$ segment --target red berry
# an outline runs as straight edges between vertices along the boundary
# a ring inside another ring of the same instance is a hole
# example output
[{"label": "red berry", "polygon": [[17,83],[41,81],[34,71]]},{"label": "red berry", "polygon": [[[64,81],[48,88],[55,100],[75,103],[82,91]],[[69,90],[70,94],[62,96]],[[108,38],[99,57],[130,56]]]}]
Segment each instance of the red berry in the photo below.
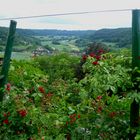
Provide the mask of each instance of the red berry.
[{"label": "red berry", "polygon": [[97,100],[98,100],[102,99],[102,96],[97,96]]},{"label": "red berry", "polygon": [[98,51],[100,54],[105,52],[104,51],[103,49],[102,49],[101,49]]},{"label": "red berry", "polygon": [[50,91],[47,95],[48,97],[52,97],[53,95]]},{"label": "red berry", "polygon": [[75,115],[77,114],[73,114],[69,116],[71,119],[77,116]]},{"label": "red berry", "polygon": [[101,106],[97,108],[99,109],[97,111],[99,114],[102,110],[102,107]]},{"label": "red berry", "polygon": [[116,116],[116,112],[111,112],[109,115],[110,118],[112,118]]},{"label": "red berry", "polygon": [[6,85],[6,90],[9,91],[11,90],[11,84],[9,83],[7,84]]},{"label": "red berry", "polygon": [[7,83],[7,87],[11,87],[11,84],[9,83]]},{"label": "red berry", "polygon": [[27,111],[23,109],[19,111],[19,113],[21,117],[25,117],[27,115]]},{"label": "red berry", "polygon": [[99,60],[101,59],[101,56],[96,56],[96,59]]},{"label": "red berry", "polygon": [[69,118],[73,118],[73,115],[70,115]]},{"label": "red berry", "polygon": [[96,55],[94,53],[90,53],[89,55],[90,57],[94,57]]},{"label": "red berry", "polygon": [[73,117],[70,121],[71,124],[75,122],[76,120],[75,116],[74,119]]},{"label": "red berry", "polygon": [[7,114],[5,113],[2,115],[5,117],[7,117]]},{"label": "red berry", "polygon": [[82,58],[85,62],[87,58],[87,56],[85,55],[83,55]]},{"label": "red berry", "polygon": [[99,61],[95,61],[91,64],[96,65],[100,64],[97,62]]},{"label": "red berry", "polygon": [[77,117],[80,118],[81,118],[81,117],[79,113]]},{"label": "red berry", "polygon": [[38,86],[38,90],[42,93],[45,93],[45,89],[41,86],[39,88]]},{"label": "red berry", "polygon": [[3,120],[4,125],[5,124],[9,124],[9,120],[7,119],[5,120]]},{"label": "red berry", "polygon": [[77,116],[75,115],[77,114],[73,114],[73,117]]}]

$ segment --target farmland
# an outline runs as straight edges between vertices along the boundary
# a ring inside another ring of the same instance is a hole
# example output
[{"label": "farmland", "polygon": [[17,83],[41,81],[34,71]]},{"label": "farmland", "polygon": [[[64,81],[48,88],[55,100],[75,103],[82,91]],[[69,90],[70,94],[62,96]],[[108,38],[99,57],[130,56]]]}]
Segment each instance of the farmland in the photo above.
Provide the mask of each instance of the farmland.
[{"label": "farmland", "polygon": [[[13,52],[18,52],[23,53],[30,52],[32,57],[32,52],[38,48],[46,49],[52,52],[52,53],[61,52],[76,53],[80,53],[84,52],[87,47],[92,43],[96,42],[101,43],[108,48],[112,50],[117,50],[121,48],[131,48],[131,29],[129,28],[120,28],[116,29],[103,29],[95,31],[96,30],[75,31],[55,30],[39,30],[21,29],[17,29],[14,45],[13,50]],[[6,40],[8,32],[8,28],[2,27],[0,27],[0,51],[4,51],[5,46],[6,44]]]}]

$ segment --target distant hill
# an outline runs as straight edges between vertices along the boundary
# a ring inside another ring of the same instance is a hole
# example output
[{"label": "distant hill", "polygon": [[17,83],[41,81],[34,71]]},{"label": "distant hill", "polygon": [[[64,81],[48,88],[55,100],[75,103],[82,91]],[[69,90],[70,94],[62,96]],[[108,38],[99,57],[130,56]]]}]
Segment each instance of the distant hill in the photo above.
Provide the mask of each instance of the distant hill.
[{"label": "distant hill", "polygon": [[[16,31],[15,44],[16,45],[20,44],[21,46],[21,44],[25,45],[27,44],[40,45],[40,43],[39,39],[38,39],[33,36],[76,36],[80,37],[89,36],[95,33],[95,31],[93,30],[89,30],[83,31],[79,30],[75,31],[76,30],[72,31],[62,30],[44,29],[17,29]],[[8,33],[8,28],[4,27],[0,27],[0,45],[5,45]]]},{"label": "distant hill", "polygon": [[79,38],[76,43],[80,45],[77,46],[84,46],[90,42],[98,41],[103,42],[115,43],[117,47],[121,48],[124,47],[130,47],[132,42],[132,38],[131,35],[132,33],[131,28],[119,28],[115,29],[108,29],[94,30],[72,30],[74,31],[62,30],[45,29],[39,30],[40,29],[36,30],[22,29],[17,29],[17,33],[22,36],[75,36],[79,37]]},{"label": "distant hill", "polygon": [[116,43],[116,44],[119,48],[126,47],[130,47],[130,46],[132,43],[132,35],[131,35],[132,33],[131,28],[119,28],[115,29],[102,29],[97,31],[92,35],[90,37],[91,40],[105,42]]},{"label": "distant hill", "polygon": [[[24,32],[24,30],[20,29],[21,30],[17,29],[16,33],[15,42],[14,40],[15,45],[20,45],[18,44],[23,45],[29,45],[30,44],[35,45],[39,45],[40,43],[40,41],[32,36],[31,35],[27,35],[28,33],[29,32]],[[7,38],[8,34],[8,28],[4,27],[0,27],[0,45],[5,45],[6,43]]]},{"label": "distant hill", "polygon": [[96,30],[73,30],[69,31],[67,30],[63,30],[47,29],[17,29],[17,33],[21,35],[32,36],[48,36],[46,35],[51,36],[81,36],[90,35],[96,32],[94,31]]},{"label": "distant hill", "polygon": [[[38,37],[37,39],[35,36],[76,36],[77,38],[76,42],[75,42],[78,47],[86,47],[86,45],[90,42],[102,42],[113,43],[118,47],[120,48],[125,47],[130,47],[132,42],[131,33],[131,28],[119,28],[117,29],[106,29],[96,30],[74,30],[70,31],[66,30],[62,30],[44,29],[17,29],[16,32],[15,45],[29,45],[36,46],[41,44],[41,42]],[[0,46],[5,45],[8,32],[8,28],[4,27],[0,27]]]}]

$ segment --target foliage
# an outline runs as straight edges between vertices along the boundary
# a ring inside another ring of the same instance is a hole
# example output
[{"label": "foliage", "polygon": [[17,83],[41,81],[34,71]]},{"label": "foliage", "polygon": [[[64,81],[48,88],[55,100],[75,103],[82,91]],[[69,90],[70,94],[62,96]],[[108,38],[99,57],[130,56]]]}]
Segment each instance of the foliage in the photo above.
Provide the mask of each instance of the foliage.
[{"label": "foliage", "polygon": [[[76,57],[64,54],[52,56],[40,57],[30,61],[13,61],[10,69],[9,82],[12,84],[7,84],[4,90],[5,95],[3,101],[0,105],[1,110],[0,119],[0,139],[7,140],[7,139],[24,140],[32,140],[36,139],[49,140],[66,140],[73,139],[79,140],[84,139],[88,140],[92,139],[107,140],[129,139],[129,123],[130,105],[134,98],[136,98],[138,103],[140,98],[131,80],[131,72],[132,74],[130,53],[128,50],[124,50],[117,53],[95,54],[97,55],[90,54],[83,58],[84,63],[82,67],[85,73],[85,77],[79,81],[75,81],[75,69],[72,67],[60,67],[61,64],[65,65],[79,64],[80,59]],[[59,66],[50,68],[47,66],[54,66],[55,63]],[[139,132],[136,138],[137,140],[139,137]]]},{"label": "foliage", "polygon": [[[20,32],[17,31],[15,36],[14,45],[16,46],[21,45],[20,46],[22,45],[25,46],[25,50],[26,50],[26,46],[30,46],[28,45],[35,46],[40,45],[40,40],[31,36],[28,36],[23,33],[21,35]],[[8,28],[4,27],[0,27],[0,45],[5,46],[6,44],[6,42],[8,34]],[[18,51],[18,49],[16,49],[16,47],[14,49]],[[3,46],[1,49],[4,50]]]},{"label": "foliage", "polygon": [[95,55],[100,55],[102,53],[106,53],[110,51],[110,47],[109,49],[105,44],[98,42],[93,42],[92,44],[91,42],[85,50],[85,52],[88,56],[89,55],[92,53],[97,54]]},{"label": "foliage", "polygon": [[37,65],[29,61],[22,60],[18,61],[14,60],[12,61],[12,65],[10,69],[9,80],[9,81],[11,84],[15,84],[17,87],[22,88],[32,87],[32,86],[36,85],[36,82],[39,83],[44,79],[44,82],[47,81],[48,78],[46,74],[37,67],[35,66]]},{"label": "foliage", "polygon": [[51,56],[42,56],[35,59],[35,60],[38,64],[38,66],[46,72],[50,77],[49,77],[51,82],[52,81],[56,79],[63,79],[65,80],[74,78],[75,74],[75,70],[77,66],[77,65],[79,62],[79,60],[77,56],[72,56],[66,53],[61,53],[63,54],[57,54],[50,57]]},{"label": "foliage", "polygon": [[120,48],[129,47],[130,47],[132,43],[132,39],[131,35],[132,33],[131,28],[120,28],[116,29],[102,29],[97,31],[92,35],[90,36],[91,40],[97,41],[110,42],[116,43],[116,46]]},{"label": "foliage", "polygon": [[84,46],[84,49],[86,45],[87,47],[89,43],[89,39],[85,38],[78,38],[75,42],[76,46],[77,46],[81,48],[83,48]]},{"label": "foliage", "polygon": [[[124,54],[120,54],[119,56],[114,53],[109,53],[101,56],[100,61],[98,61],[98,65],[96,65],[92,62],[96,62],[96,58],[92,57],[88,57],[86,62],[83,67],[85,72],[87,73],[86,76],[81,82],[88,91],[89,93],[96,92],[96,94],[99,94],[108,92],[108,94],[115,94],[119,95],[124,94],[127,90],[132,88],[131,75],[130,75],[132,71],[131,66],[131,57],[125,56]],[[93,63],[93,67],[92,65]]]}]

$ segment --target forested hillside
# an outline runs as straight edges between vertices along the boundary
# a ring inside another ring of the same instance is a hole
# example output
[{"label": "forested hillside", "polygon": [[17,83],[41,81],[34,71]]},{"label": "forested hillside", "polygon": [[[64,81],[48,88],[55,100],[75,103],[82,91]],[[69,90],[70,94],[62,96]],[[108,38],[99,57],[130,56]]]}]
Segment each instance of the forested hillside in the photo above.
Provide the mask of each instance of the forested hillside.
[{"label": "forested hillside", "polygon": [[98,41],[96,40],[100,41],[99,40],[103,42],[109,42],[116,43],[116,45],[120,48],[126,47],[130,47],[131,43],[132,43],[132,39],[131,35],[132,33],[131,28],[120,28],[116,29],[103,29],[96,31],[94,35],[90,36],[91,40],[95,40]]},{"label": "forested hillside", "polygon": [[[74,45],[80,48],[85,48],[87,47],[89,43],[98,42],[104,43],[104,44],[116,49],[116,48],[120,48],[131,47],[131,41],[132,43],[131,34],[131,28],[120,28],[116,29],[109,29],[93,30],[72,30],[74,31],[63,30],[41,29],[17,29],[16,34],[15,42],[15,46],[17,46],[15,50],[17,51],[21,51],[27,50],[27,48],[34,50],[32,49],[37,47],[35,46],[39,46],[43,45],[40,43],[42,42],[41,38],[38,37],[49,37],[49,40],[50,38],[53,44],[55,38],[56,41],[56,36],[59,36],[60,36],[58,40],[58,37],[57,38],[57,47],[59,47],[59,45],[58,44],[64,45],[62,41],[65,40],[67,39],[68,47],[70,43],[71,45],[70,39],[72,42],[71,37],[74,37],[72,45]],[[3,50],[3,46],[5,46],[8,32],[8,28],[4,27],[0,27],[0,50]],[[49,43],[45,45],[50,45],[50,43]],[[48,42],[48,40],[45,41]],[[63,38],[66,37],[65,39]],[[18,47],[21,46],[23,47]]]},{"label": "forested hillside", "polygon": [[[35,45],[39,45],[40,43],[40,41],[32,36],[27,34],[29,33],[28,32],[26,33],[25,34],[24,30],[20,29],[20,33],[18,29],[17,29],[16,35],[14,43],[16,45],[29,45],[30,44]],[[4,27],[0,27],[0,45],[2,45],[2,46],[6,44],[6,41],[8,33],[8,28]]]},{"label": "forested hillside", "polygon": [[17,29],[17,33],[21,35],[25,35],[28,36],[26,35],[31,36],[35,36],[33,35],[38,36],[48,36],[46,35],[51,36],[84,36],[91,35],[95,33],[95,30],[64,30],[48,29],[33,29],[35,30],[27,29]]}]

